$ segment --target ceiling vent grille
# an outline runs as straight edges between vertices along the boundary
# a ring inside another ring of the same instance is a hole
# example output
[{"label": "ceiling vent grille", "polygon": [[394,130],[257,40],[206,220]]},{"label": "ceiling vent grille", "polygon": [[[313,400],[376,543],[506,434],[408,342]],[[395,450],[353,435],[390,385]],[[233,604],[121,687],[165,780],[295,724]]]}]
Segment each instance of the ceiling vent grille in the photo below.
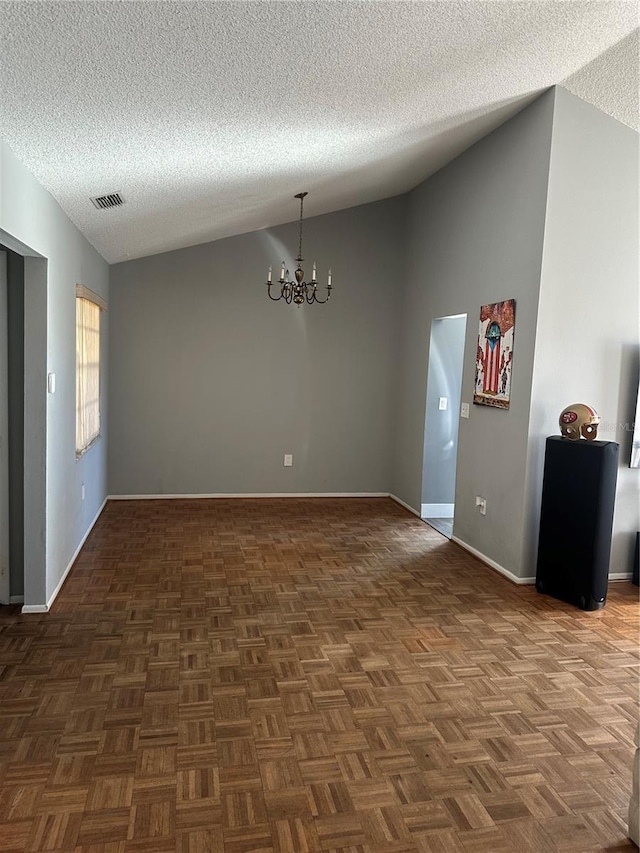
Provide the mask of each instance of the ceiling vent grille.
[{"label": "ceiling vent grille", "polygon": [[96,208],[100,210],[105,210],[120,206],[124,204],[124,199],[119,191],[112,193],[96,197],[91,197],[91,201]]}]

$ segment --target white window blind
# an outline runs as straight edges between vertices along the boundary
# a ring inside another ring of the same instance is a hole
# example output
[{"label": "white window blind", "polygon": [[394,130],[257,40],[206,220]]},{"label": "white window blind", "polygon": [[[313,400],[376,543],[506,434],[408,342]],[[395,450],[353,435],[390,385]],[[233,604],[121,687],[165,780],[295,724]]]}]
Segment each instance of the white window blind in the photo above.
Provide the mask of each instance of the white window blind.
[{"label": "white window blind", "polygon": [[78,456],[85,452],[100,435],[100,306],[93,301],[84,297],[76,297],[76,452]]}]

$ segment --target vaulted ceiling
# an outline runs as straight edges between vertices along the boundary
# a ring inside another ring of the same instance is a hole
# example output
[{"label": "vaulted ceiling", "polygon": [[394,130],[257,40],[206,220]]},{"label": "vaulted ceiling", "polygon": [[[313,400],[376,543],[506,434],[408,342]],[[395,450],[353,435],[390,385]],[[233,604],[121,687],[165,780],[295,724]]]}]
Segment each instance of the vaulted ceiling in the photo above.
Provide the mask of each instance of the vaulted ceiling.
[{"label": "vaulted ceiling", "polygon": [[[410,189],[552,85],[565,80],[581,97],[596,92],[600,107],[633,124],[633,95],[620,108],[618,88],[626,86],[638,21],[636,3],[583,0],[535,2],[351,2],[135,2],[54,2],[0,2],[1,64],[0,132],[14,152],[54,197],[88,239],[111,262],[156,253],[293,220],[298,215],[294,192],[309,190],[305,213],[314,215],[394,195]],[[623,82],[602,87],[597,57],[614,56],[614,78],[622,66]],[[115,210],[96,211],[89,198],[119,190],[127,203]]]}]

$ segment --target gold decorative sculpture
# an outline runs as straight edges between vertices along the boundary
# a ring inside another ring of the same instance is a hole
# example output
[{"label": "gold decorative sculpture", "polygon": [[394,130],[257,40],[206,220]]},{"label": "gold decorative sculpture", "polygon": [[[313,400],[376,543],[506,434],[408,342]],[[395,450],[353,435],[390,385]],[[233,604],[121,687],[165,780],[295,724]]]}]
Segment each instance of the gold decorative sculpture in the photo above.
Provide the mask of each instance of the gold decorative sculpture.
[{"label": "gold decorative sculpture", "polygon": [[576,403],[570,405],[564,409],[560,415],[559,420],[560,429],[563,436],[572,440],[579,440],[583,438],[587,440],[594,440],[597,436],[597,431],[600,418],[595,410],[591,407],[582,403]]}]

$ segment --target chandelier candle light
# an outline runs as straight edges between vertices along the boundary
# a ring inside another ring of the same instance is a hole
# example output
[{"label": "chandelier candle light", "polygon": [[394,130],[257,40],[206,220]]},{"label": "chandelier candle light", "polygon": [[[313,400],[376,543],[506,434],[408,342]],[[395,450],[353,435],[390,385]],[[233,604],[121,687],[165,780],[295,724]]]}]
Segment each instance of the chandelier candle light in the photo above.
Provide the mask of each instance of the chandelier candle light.
[{"label": "chandelier candle light", "polygon": [[293,197],[300,199],[299,246],[297,261],[297,267],[294,272],[295,281],[290,280],[289,270],[285,268],[285,261],[282,262],[280,277],[277,283],[280,289],[280,294],[274,297],[271,292],[272,284],[272,267],[269,267],[267,285],[269,298],[274,301],[284,299],[287,304],[293,303],[299,306],[305,302],[309,304],[317,303],[323,304],[329,301],[332,287],[331,271],[329,268],[327,286],[327,294],[325,299],[317,299],[317,279],[316,262],[313,263],[311,283],[303,282],[304,274],[301,264],[303,260],[302,253],[303,205],[304,197],[309,193],[301,192]]}]

